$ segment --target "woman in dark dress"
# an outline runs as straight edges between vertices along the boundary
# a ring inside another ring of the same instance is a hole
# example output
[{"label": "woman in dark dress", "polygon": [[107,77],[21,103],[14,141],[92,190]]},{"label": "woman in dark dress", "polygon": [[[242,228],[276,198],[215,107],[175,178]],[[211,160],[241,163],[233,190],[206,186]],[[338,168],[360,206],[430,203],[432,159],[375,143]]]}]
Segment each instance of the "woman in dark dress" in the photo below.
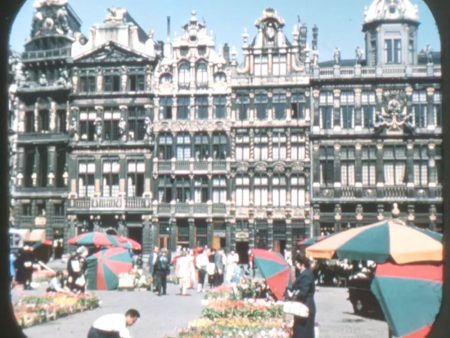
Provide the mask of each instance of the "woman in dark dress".
[{"label": "woman in dark dress", "polygon": [[314,330],[316,309],[314,300],[315,284],[315,280],[313,272],[311,268],[311,264],[308,258],[298,253],[295,258],[295,266],[300,272],[294,283],[293,283],[291,291],[289,293],[293,295],[293,299],[304,303],[309,309],[309,316],[306,318],[294,316],[293,338],[314,338],[315,334]]}]

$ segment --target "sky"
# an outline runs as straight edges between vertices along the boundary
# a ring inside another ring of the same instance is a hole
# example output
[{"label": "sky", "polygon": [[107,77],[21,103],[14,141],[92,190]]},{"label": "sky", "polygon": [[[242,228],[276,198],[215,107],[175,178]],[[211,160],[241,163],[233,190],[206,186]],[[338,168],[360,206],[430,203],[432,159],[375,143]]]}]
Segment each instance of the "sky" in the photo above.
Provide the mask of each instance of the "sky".
[{"label": "sky", "polygon": [[[292,31],[299,18],[301,22],[306,24],[308,29],[308,44],[312,43],[312,26],[317,25],[319,29],[318,42],[319,58],[321,62],[331,59],[335,48],[340,48],[342,59],[349,59],[354,58],[355,48],[359,46],[364,49],[364,36],[362,32],[362,25],[364,17],[364,9],[370,5],[374,0],[214,0],[69,0],[70,5],[82,20],[82,32],[89,38],[89,30],[93,25],[103,22],[109,7],[122,7],[127,8],[129,13],[146,32],[153,30],[155,40],[165,40],[167,33],[167,17],[171,16],[171,37],[176,33],[180,35],[182,28],[190,19],[192,9],[196,11],[198,20],[206,23],[208,31],[212,31],[218,49],[225,43],[235,47],[239,54],[242,46],[242,34],[246,28],[251,41],[256,34],[255,21],[260,18],[265,8],[274,8],[285,21],[284,33],[292,42]],[[439,36],[434,19],[425,3],[421,0],[411,0],[418,5],[420,22],[418,40],[419,50],[429,44],[435,52],[440,50]],[[13,50],[19,52],[23,51],[23,45],[30,35],[34,0],[27,0],[16,18],[13,25],[10,40],[10,45]]]}]

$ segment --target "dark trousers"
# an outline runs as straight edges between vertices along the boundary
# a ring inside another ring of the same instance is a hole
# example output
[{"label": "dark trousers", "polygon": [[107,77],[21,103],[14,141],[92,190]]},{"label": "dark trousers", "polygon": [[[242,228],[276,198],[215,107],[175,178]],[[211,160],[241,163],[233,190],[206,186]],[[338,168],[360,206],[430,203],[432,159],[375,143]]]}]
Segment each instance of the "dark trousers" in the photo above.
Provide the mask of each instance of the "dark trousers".
[{"label": "dark trousers", "polygon": [[158,294],[162,294],[160,293],[166,294],[167,284],[167,274],[164,272],[157,272],[156,275],[156,287]]},{"label": "dark trousers", "polygon": [[203,287],[204,283],[206,274],[206,270],[200,269],[198,271],[198,283],[202,285]]},{"label": "dark trousers", "polygon": [[91,327],[88,333],[87,338],[120,338],[120,336],[118,332],[108,332],[99,330],[93,327]]}]

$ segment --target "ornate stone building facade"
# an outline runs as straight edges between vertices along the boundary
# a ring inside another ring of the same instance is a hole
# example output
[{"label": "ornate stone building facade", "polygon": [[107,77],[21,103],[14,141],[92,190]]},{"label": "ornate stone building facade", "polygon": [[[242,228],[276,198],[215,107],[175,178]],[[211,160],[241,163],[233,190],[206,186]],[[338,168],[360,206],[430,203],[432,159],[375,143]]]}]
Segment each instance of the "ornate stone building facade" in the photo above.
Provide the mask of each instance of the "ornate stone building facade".
[{"label": "ornate stone building facade", "polygon": [[172,39],[169,28],[165,41],[156,41],[152,32],[146,34],[124,8],[111,8],[104,22],[91,28],[89,38],[80,33],[80,22],[66,0],[38,2],[29,41],[19,63],[15,64],[12,106],[14,130],[12,165],[12,226],[45,230],[47,238],[68,238],[82,231],[107,229],[130,236],[143,244],[145,254],[155,245],[168,247],[205,245],[237,249],[245,262],[248,248],[263,247],[280,251],[291,250],[301,238],[375,222],[396,213],[407,221],[421,226],[440,229],[442,216],[440,67],[437,54],[429,50],[418,52],[417,40],[418,20],[417,9],[408,1],[374,1],[364,14],[365,54],[357,47],[353,60],[342,60],[337,49],[331,61],[319,62],[317,26],[312,27],[310,44],[305,23],[295,22],[291,38],[285,34],[285,22],[274,9],[266,9],[256,21],[253,39],[248,32],[243,33],[242,62],[238,61],[237,53],[226,45],[219,49],[206,26],[193,11],[180,36]]}]

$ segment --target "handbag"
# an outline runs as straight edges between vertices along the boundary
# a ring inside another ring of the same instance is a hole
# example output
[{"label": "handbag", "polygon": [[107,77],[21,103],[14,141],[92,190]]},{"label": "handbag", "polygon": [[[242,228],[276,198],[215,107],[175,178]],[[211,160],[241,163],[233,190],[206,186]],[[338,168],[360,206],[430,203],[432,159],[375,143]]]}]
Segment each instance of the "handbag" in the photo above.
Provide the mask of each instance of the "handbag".
[{"label": "handbag", "polygon": [[309,308],[304,303],[297,301],[285,301],[283,304],[283,313],[288,314],[296,316],[303,318],[307,318],[309,315]]}]

